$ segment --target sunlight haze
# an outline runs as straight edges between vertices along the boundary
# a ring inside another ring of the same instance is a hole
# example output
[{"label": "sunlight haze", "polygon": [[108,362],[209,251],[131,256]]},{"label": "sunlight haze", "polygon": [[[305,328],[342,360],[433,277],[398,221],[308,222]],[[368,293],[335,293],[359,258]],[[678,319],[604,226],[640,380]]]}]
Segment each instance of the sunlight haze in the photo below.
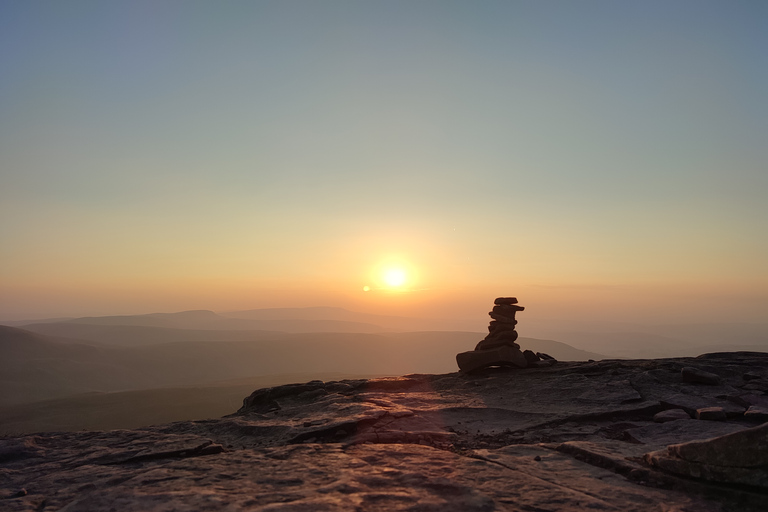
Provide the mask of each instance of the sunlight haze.
[{"label": "sunlight haze", "polygon": [[376,1],[204,1],[58,2],[5,0],[0,9],[0,320],[151,313],[203,309],[219,312],[282,307],[334,306],[365,313],[474,321],[484,330],[493,297],[515,295],[526,308],[520,332],[527,321],[708,322],[765,322],[768,303],[768,2],[758,1]]}]

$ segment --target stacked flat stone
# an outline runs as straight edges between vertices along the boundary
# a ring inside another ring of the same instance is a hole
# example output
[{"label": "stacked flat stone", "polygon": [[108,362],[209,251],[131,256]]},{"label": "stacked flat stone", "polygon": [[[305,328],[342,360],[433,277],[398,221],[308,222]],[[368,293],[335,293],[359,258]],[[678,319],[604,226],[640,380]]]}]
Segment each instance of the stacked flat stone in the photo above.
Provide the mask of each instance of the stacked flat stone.
[{"label": "stacked flat stone", "polygon": [[524,307],[518,306],[516,297],[502,297],[495,299],[493,309],[489,314],[492,320],[488,326],[489,334],[478,343],[474,351],[459,353],[456,357],[459,368],[463,372],[470,372],[491,366],[513,366],[524,368],[528,366],[528,361],[516,342],[518,334],[515,329],[516,323],[515,314],[519,311],[523,311]]},{"label": "stacked flat stone", "polygon": [[517,299],[513,297],[501,297],[495,299],[493,308],[489,315],[492,319],[488,327],[489,334],[476,345],[475,350],[481,350],[495,348],[500,346],[507,345],[519,349],[519,345],[515,343],[519,335],[515,329],[517,322],[515,316],[518,311],[522,311],[526,308],[517,305]]},{"label": "stacked flat stone", "polygon": [[470,372],[493,366],[510,366],[524,368],[531,366],[539,367],[544,366],[550,366],[555,363],[555,359],[546,354],[529,350],[521,351],[519,346],[516,342],[518,334],[515,328],[517,324],[515,316],[518,311],[523,311],[524,307],[517,305],[517,299],[513,297],[501,297],[494,300],[494,308],[489,314],[492,320],[488,327],[489,334],[479,342],[473,351],[459,353],[456,357],[459,368],[463,372]]}]

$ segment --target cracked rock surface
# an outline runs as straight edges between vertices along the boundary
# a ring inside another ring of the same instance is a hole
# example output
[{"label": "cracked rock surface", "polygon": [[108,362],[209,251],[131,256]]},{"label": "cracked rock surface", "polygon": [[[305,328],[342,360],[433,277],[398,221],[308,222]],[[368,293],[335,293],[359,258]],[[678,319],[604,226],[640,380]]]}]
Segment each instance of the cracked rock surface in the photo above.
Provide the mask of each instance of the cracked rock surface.
[{"label": "cracked rock surface", "polygon": [[[758,417],[743,414],[766,397],[753,383],[768,380],[768,354],[742,352],[673,359],[558,363],[551,367],[490,369],[478,374],[413,375],[397,378],[297,384],[254,391],[239,411],[218,420],[180,422],[138,429],[101,432],[41,433],[0,439],[0,511],[160,511],[183,510],[272,511],[553,511],[568,510],[675,511],[759,511],[768,503],[766,472],[768,430]],[[695,420],[697,409],[721,406],[726,416],[724,421]],[[684,411],[688,416],[659,423],[653,417],[664,410]],[[704,383],[682,376],[687,373],[716,375]]]}]

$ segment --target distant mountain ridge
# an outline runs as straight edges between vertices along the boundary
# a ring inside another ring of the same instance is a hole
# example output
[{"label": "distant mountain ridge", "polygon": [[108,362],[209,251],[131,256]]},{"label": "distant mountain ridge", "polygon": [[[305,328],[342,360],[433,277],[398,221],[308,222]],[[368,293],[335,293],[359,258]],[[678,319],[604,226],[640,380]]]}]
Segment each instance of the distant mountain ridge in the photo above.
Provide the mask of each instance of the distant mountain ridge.
[{"label": "distant mountain ridge", "polygon": [[607,324],[588,323],[567,325],[554,321],[534,320],[526,324],[526,332],[533,336],[554,338],[582,349],[602,353],[612,357],[636,358],[690,357],[709,352],[736,351],[742,350],[755,351],[768,351],[768,323],[722,323],[639,325],[629,324]]},{"label": "distant mountain ridge", "polygon": [[316,306],[317,307],[285,308],[266,308],[235,311],[220,312],[219,314],[226,317],[259,320],[284,320],[289,319],[359,321],[373,321],[381,319],[414,320],[413,318],[372,314],[360,313],[338,307]]},{"label": "distant mountain ridge", "polygon": [[452,321],[361,313],[337,307],[307,307],[303,308],[269,308],[217,313],[209,310],[193,310],[171,313],[157,313],[134,315],[119,315],[7,322],[7,325],[18,327],[47,324],[69,324],[114,325],[186,329],[225,330],[254,330],[296,332],[362,332],[369,333],[389,331],[472,330],[477,323],[460,320]]},{"label": "distant mountain ridge", "polygon": [[256,341],[268,339],[278,339],[288,334],[283,331],[249,330],[184,329],[167,327],[154,327],[138,325],[108,325],[77,323],[43,323],[27,325],[20,328],[40,334],[74,339],[90,342],[103,343],[107,345],[127,346],[157,345],[155,344],[195,341],[199,342],[238,341]]},{"label": "distant mountain ridge", "polygon": [[357,312],[338,307],[307,307],[303,308],[270,308],[239,311],[223,312],[219,314],[229,318],[235,318],[264,321],[269,320],[329,320],[343,322],[352,322],[376,325],[383,330],[404,331],[433,330],[467,330],[467,322],[459,320],[454,322],[442,320],[364,313]]},{"label": "distant mountain ridge", "polygon": [[209,310],[192,310],[175,313],[157,313],[142,315],[91,317],[76,318],[62,323],[98,325],[116,325],[173,328],[213,330],[260,330],[294,332],[378,332],[383,329],[376,325],[353,321],[338,320],[322,318],[288,318],[256,319],[229,317],[222,316]]},{"label": "distant mountain ridge", "polygon": [[[361,313],[337,307],[321,307],[269,308],[221,312],[217,313],[209,310],[194,310],[171,313],[52,319],[29,322],[13,322],[8,324],[43,334],[68,337],[119,345],[143,345],[174,341],[252,341],[278,338],[281,333],[374,333],[428,331],[484,331],[483,320],[441,320]],[[534,318],[526,318],[520,331],[523,336],[539,339],[555,339],[581,350],[616,358],[650,358],[695,356],[708,352],[744,350],[768,351],[768,323],[740,323],[714,322],[698,324],[638,324],[608,321],[568,321],[561,319]]]}]

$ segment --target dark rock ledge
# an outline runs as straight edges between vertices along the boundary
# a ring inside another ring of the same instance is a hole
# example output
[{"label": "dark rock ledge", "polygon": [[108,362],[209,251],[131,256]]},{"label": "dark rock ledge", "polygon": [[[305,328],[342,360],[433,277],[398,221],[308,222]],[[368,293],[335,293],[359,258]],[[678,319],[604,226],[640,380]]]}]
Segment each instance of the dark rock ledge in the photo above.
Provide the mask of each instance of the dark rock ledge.
[{"label": "dark rock ledge", "polygon": [[156,511],[165,510],[292,511],[555,511],[564,510],[679,511],[763,511],[768,500],[768,425],[760,414],[744,414],[750,410],[764,410],[768,404],[768,353],[729,353],[677,359],[557,363],[549,367],[488,369],[475,374],[417,375],[385,379],[306,383],[260,390],[247,397],[241,410],[225,418],[105,432],[49,433],[3,438],[0,442],[0,511]]}]

